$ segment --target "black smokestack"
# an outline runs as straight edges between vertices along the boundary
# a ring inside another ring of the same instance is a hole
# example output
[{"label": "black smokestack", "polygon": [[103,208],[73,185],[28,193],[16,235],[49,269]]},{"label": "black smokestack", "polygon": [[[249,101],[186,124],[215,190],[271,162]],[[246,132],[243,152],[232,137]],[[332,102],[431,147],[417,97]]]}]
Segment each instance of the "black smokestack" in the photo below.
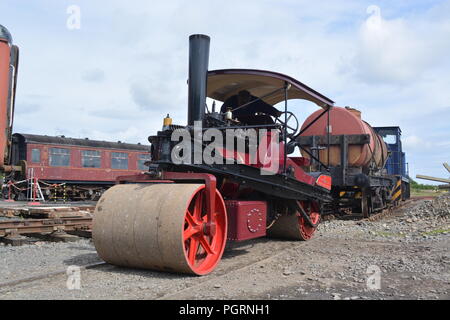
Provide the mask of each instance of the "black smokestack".
[{"label": "black smokestack", "polygon": [[199,34],[189,36],[189,78],[188,83],[189,87],[188,100],[188,125],[193,125],[195,121],[199,121],[204,120],[206,99],[207,81],[207,77],[209,57],[210,38],[208,36]]}]

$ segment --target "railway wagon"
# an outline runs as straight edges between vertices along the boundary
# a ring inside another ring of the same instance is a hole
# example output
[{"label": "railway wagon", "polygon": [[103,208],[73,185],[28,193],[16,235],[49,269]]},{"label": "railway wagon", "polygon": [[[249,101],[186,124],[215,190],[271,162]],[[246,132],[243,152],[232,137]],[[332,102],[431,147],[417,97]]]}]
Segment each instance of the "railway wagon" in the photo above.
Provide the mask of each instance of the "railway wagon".
[{"label": "railway wagon", "polygon": [[[63,136],[51,136],[15,133],[12,140],[12,163],[24,168],[14,176],[14,181],[21,181],[32,178],[38,179],[40,187],[47,198],[55,197],[55,192],[58,198],[65,195],[68,199],[77,200],[93,200],[99,197],[106,188],[114,184],[118,176],[142,172],[149,169],[145,163],[150,160],[149,146],[117,142],[95,141],[97,140],[67,138]],[[20,186],[13,188],[15,198],[23,199],[25,194],[19,190],[24,188]]]},{"label": "railway wagon", "polygon": [[365,218],[373,213],[396,205],[402,200],[409,199],[409,178],[406,171],[405,154],[402,149],[401,140],[401,131],[399,127],[373,127],[362,119],[361,111],[348,107],[334,107],[327,117],[319,110],[310,115],[303,124],[301,136],[297,138],[297,143],[305,157],[311,160],[312,169],[331,173],[332,179],[332,188],[333,202],[328,210],[335,213],[350,213],[361,212]]}]

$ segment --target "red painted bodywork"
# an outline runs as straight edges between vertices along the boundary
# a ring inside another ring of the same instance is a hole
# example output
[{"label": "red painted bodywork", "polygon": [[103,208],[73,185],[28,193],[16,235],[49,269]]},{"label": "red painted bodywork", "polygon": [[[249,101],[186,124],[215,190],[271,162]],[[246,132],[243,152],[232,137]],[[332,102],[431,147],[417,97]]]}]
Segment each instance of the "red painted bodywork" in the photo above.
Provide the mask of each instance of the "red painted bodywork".
[{"label": "red painted bodywork", "polygon": [[246,201],[226,200],[225,202],[227,210],[228,230],[228,240],[233,241],[240,241],[263,237],[266,235],[267,204],[263,201]]},{"label": "red painted bodywork", "polygon": [[[127,150],[110,149],[101,149],[93,147],[79,147],[64,145],[50,145],[27,143],[27,168],[34,168],[34,176],[40,180],[59,181],[74,181],[115,183],[117,177],[127,175],[139,173],[143,171],[138,169],[137,161],[140,154],[147,154],[143,152]],[[70,165],[66,167],[49,166],[49,148],[61,148],[70,149]],[[86,168],[82,167],[81,158],[81,150],[93,150],[100,151],[101,155],[101,168]],[[111,169],[111,152],[119,152],[128,153],[128,170],[122,169]],[[40,149],[40,163],[34,163],[31,161],[32,157],[32,149]]]},{"label": "red painted bodywork", "polygon": [[316,185],[320,186],[326,189],[331,190],[332,184],[332,180],[330,176],[324,175],[320,175],[318,179],[317,177],[316,184]]},{"label": "red painted bodywork", "polygon": [[8,119],[7,115],[8,105],[8,97],[10,86],[9,76],[10,70],[10,44],[4,39],[0,39],[0,164],[4,164],[5,153],[7,146],[7,141],[6,130],[8,126]]},{"label": "red painted bodywork", "polygon": [[[235,159],[238,163],[256,167],[275,174],[282,173],[284,168],[284,143],[280,141],[274,149],[272,146],[273,140],[269,131],[265,137],[266,141],[264,145],[264,150],[259,150],[263,147],[261,143],[256,153],[257,154],[240,153],[236,151],[232,151],[225,149],[217,149],[224,159]],[[286,167],[292,171],[295,178],[299,181],[312,185],[316,185],[316,179],[304,171],[302,167],[310,165],[310,160],[303,157],[286,157]],[[270,153],[274,151],[277,153],[274,156]],[[231,186],[227,186],[229,189]]]}]

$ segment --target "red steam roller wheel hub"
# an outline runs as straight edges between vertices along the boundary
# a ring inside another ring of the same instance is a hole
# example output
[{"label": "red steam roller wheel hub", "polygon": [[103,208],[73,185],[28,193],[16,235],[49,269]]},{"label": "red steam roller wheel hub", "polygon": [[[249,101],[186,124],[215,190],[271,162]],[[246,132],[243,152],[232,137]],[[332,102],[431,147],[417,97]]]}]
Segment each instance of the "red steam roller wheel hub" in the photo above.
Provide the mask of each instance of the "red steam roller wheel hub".
[{"label": "red steam roller wheel hub", "polygon": [[216,191],[215,207],[211,215],[206,212],[206,199],[204,185],[194,194],[188,207],[185,214],[185,221],[183,235],[185,250],[185,256],[194,274],[203,275],[212,271],[220,260],[225,247],[227,235],[226,224],[226,208],[220,193]]},{"label": "red steam roller wheel hub", "polygon": [[310,221],[316,226],[314,227],[307,221],[301,213],[297,213],[298,217],[298,221],[301,240],[307,241],[312,238],[315,232],[320,221],[320,216],[317,203],[315,202],[311,202],[299,201],[299,205],[301,205],[304,210],[309,217]]}]

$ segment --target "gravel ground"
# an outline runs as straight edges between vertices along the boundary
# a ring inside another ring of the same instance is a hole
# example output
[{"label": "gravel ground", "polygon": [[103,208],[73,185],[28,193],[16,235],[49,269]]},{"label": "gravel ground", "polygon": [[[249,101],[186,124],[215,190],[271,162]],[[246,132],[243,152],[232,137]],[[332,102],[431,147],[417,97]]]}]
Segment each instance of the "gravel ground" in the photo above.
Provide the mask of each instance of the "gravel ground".
[{"label": "gravel ground", "polygon": [[0,284],[11,281],[23,278],[36,276],[50,272],[55,272],[65,270],[68,265],[84,265],[101,262],[90,239],[84,239],[78,241],[69,243],[55,242],[46,242],[38,241],[33,244],[20,246],[5,246],[2,242],[0,245]]},{"label": "gravel ground", "polygon": [[[1,283],[47,272],[64,270],[68,265],[84,265],[100,261],[90,240],[83,240],[73,243],[41,243],[19,247],[0,247],[0,299],[241,299],[333,299],[337,300],[362,299],[450,299],[450,275],[449,271],[450,253],[450,196],[443,196],[433,201],[421,200],[408,205],[391,216],[375,222],[340,220],[327,221],[321,224],[315,238],[307,242],[296,242],[265,239],[229,244],[222,260],[216,271],[206,277],[197,277],[120,268],[108,265],[81,271],[81,290],[67,290],[67,275],[63,274],[46,279],[5,287]],[[366,283],[373,273],[368,273],[374,265],[380,272],[380,287],[371,289]]]}]

